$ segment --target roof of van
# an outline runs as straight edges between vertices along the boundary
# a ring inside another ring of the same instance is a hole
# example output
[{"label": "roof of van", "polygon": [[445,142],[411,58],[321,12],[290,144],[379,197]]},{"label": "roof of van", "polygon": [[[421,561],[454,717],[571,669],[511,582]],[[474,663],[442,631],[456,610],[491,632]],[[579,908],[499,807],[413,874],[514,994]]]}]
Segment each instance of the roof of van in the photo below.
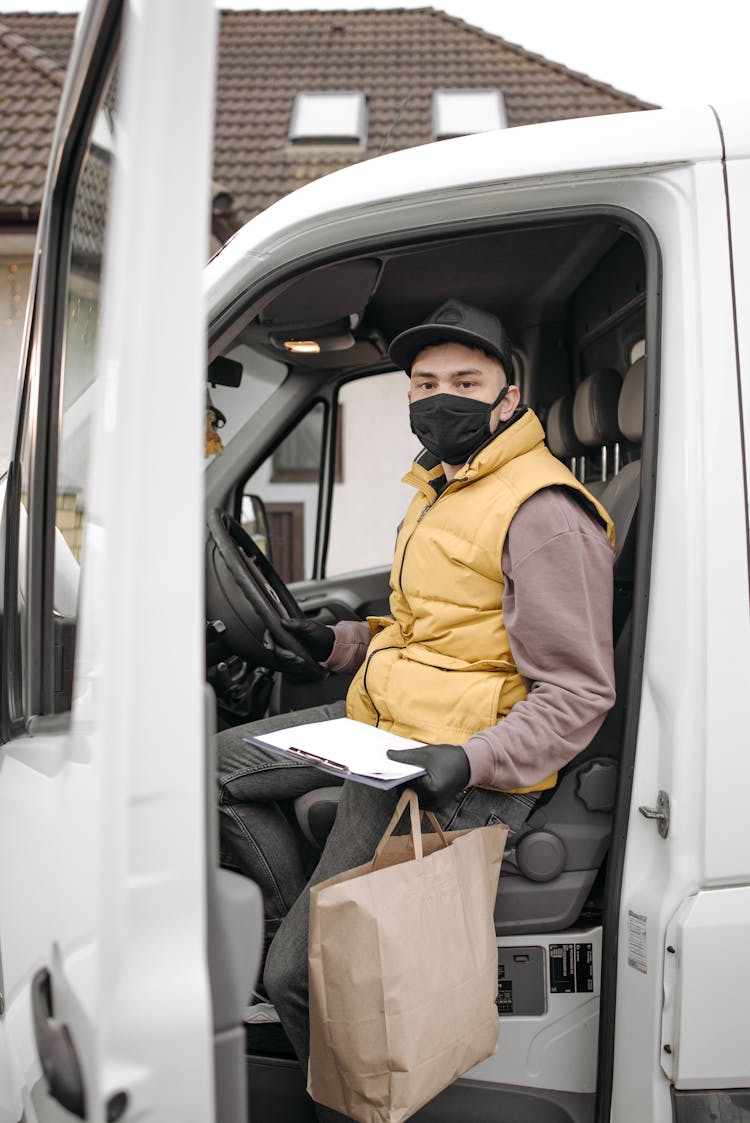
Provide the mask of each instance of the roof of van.
[{"label": "roof of van", "polygon": [[[206,267],[205,281],[210,310],[220,308],[241,292],[253,270],[252,258],[260,259],[283,244],[294,245],[297,256],[329,237],[331,244],[343,238],[345,226],[353,239],[364,235],[375,208],[383,205],[402,210],[418,199],[421,226],[441,221],[441,199],[468,192],[492,194],[493,200],[517,191],[520,201],[511,204],[527,213],[533,209],[535,187],[540,184],[595,176],[616,169],[637,177],[648,167],[718,159],[722,153],[721,137],[714,112],[709,106],[553,122],[473,135],[393,153],[336,172],[307,185],[277,202],[235,234]],[[393,230],[403,229],[403,220],[394,213]],[[312,234],[315,229],[332,231],[324,236]],[[335,223],[340,228],[335,237],[332,232]],[[558,206],[563,206],[566,198],[561,195]]]}]

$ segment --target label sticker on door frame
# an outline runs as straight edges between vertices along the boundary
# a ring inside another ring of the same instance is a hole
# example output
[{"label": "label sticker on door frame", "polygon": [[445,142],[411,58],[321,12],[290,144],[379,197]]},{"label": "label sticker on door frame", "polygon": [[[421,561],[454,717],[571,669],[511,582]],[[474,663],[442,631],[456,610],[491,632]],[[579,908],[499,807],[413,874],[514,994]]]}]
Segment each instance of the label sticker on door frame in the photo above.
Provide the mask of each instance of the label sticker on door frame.
[{"label": "label sticker on door frame", "polygon": [[647,917],[629,910],[627,919],[628,947],[627,961],[629,966],[642,973],[647,974]]}]

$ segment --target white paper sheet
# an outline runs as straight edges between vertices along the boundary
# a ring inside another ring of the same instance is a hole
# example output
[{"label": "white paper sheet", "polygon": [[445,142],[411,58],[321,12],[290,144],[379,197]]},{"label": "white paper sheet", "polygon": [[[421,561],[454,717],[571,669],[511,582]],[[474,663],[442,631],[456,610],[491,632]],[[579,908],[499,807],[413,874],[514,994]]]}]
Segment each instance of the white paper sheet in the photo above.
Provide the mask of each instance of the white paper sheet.
[{"label": "white paper sheet", "polygon": [[372,726],[345,718],[298,726],[245,738],[253,743],[281,751],[302,759],[311,758],[310,762],[328,771],[350,774],[352,779],[374,782],[377,786],[391,786],[424,774],[425,769],[390,760],[386,754],[389,749],[404,749],[420,747],[424,742],[407,739]]}]

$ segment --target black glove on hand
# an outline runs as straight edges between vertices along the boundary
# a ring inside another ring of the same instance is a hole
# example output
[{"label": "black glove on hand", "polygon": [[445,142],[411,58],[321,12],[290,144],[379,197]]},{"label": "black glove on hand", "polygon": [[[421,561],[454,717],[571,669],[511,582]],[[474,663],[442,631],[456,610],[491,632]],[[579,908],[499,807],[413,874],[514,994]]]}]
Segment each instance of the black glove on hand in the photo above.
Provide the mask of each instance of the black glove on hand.
[{"label": "black glove on hand", "polygon": [[434,810],[442,807],[469,783],[470,775],[470,766],[468,758],[462,747],[457,745],[441,744],[403,750],[388,750],[387,755],[390,759],[409,765],[425,768],[427,773],[405,783],[418,794],[420,807],[426,810]]},{"label": "black glove on hand", "polygon": [[310,619],[302,618],[290,618],[281,620],[282,625],[315,660],[322,663],[331,655],[335,641],[335,636],[332,628]]}]

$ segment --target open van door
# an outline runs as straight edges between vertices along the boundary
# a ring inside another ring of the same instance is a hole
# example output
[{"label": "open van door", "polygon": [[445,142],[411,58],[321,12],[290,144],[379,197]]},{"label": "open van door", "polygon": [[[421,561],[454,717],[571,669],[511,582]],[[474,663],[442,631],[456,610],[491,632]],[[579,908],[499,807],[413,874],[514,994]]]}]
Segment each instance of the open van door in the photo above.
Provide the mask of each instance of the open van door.
[{"label": "open van door", "polygon": [[[59,1105],[89,1121],[125,1117],[209,1120],[243,1111],[241,1028],[220,994],[249,992],[249,978],[222,979],[209,962],[233,962],[220,954],[222,898],[235,910],[231,927],[245,937],[240,975],[253,972],[253,941],[260,942],[253,886],[226,890],[212,870],[207,725],[203,667],[202,473],[206,351],[201,276],[208,248],[215,17],[211,0],[93,0],[79,22],[50,161],[22,359],[20,409],[3,510],[2,741],[0,765],[0,946],[5,999],[0,1034],[0,1119],[60,1119]],[[214,1085],[233,1101],[216,1109]]]}]

